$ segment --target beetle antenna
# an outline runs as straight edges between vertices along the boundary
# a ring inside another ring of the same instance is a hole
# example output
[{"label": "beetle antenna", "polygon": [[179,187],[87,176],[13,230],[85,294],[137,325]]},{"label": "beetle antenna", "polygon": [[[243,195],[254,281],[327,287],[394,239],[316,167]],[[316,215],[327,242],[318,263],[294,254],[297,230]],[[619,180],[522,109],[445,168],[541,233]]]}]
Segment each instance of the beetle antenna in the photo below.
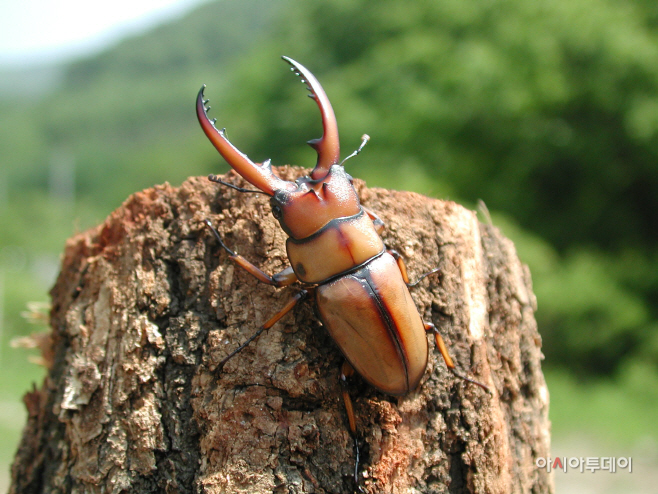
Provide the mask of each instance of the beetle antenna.
[{"label": "beetle antenna", "polygon": [[208,180],[212,182],[220,184],[226,186],[243,193],[254,193],[261,194],[270,196],[268,194],[259,190],[255,190],[243,188],[222,180],[216,175],[208,175]]},{"label": "beetle antenna", "polygon": [[368,142],[370,140],[370,136],[366,134],[365,134],[361,137],[362,141],[360,145],[357,150],[356,150],[351,154],[342,160],[339,164],[339,166],[342,166],[344,162],[353,157],[359,154]]}]

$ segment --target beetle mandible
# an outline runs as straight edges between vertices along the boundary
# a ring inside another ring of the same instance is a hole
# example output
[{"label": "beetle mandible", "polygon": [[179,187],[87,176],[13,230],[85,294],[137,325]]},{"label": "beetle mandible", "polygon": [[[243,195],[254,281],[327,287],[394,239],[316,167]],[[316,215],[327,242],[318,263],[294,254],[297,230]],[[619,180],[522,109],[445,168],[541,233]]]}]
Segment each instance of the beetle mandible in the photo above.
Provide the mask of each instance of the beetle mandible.
[{"label": "beetle mandible", "polygon": [[198,94],[196,105],[197,116],[205,134],[231,167],[258,190],[245,189],[223,181],[213,174],[208,179],[243,192],[261,193],[270,197],[272,213],[288,236],[286,247],[291,266],[274,275],[268,275],[227,246],[209,220],[205,222],[231,260],[264,283],[281,287],[300,281],[304,288],[241,345],[220,362],[220,367],[280,319],[306,296],[314,296],[321,320],[345,357],[341,373],[342,394],[356,451],[355,480],[358,484],[358,447],[354,412],[345,381],[355,371],[371,385],[389,395],[403,396],[417,387],[425,371],[428,359],[427,332],[433,332],[437,346],[451,372],[458,377],[488,390],[486,386],[463,375],[457,371],[440,334],[432,323],[423,321],[409,293],[410,283],[403,260],[396,251],[386,249],[380,236],[385,224],[372,212],[361,205],[350,176],[342,166],[344,161],[360,152],[370,137],[365,134],[359,148],[341,162],[337,122],[330,102],[319,82],[307,68],[287,57],[282,57],[307,86],[310,96],[318,105],[322,117],[323,136],[307,142],[317,151],[317,163],[309,175],[292,182],[281,179],[273,173],[270,160],[256,164],[229,142],[223,129],[219,131],[208,117],[203,85]]}]

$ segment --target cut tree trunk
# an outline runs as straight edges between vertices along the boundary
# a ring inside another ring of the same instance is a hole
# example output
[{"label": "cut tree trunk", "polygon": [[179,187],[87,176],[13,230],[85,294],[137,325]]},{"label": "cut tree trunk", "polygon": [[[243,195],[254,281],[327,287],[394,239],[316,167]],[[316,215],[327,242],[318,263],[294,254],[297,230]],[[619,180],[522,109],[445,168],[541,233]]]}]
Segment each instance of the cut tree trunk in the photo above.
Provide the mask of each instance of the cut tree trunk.
[{"label": "cut tree trunk", "polygon": [[[339,387],[340,352],[318,320],[310,301],[304,301],[219,370],[218,363],[300,290],[295,285],[281,289],[262,284],[230,261],[202,221],[209,217],[228,245],[270,274],[286,267],[285,234],[271,215],[267,196],[242,193],[193,177],[176,189],[166,184],[134,194],[101,225],[68,240],[52,298],[52,347],[45,350],[50,371],[42,386],[24,396],[29,418],[12,469],[11,493],[334,493],[353,492],[355,455]],[[491,393],[452,376],[432,343],[428,367],[419,389],[400,399],[381,394],[356,377],[350,381],[361,449],[360,487],[368,493],[552,493],[550,474],[536,467],[536,459],[549,456],[548,393],[540,367],[541,343],[534,318],[535,302],[528,269],[518,261],[514,245],[491,226],[478,223],[475,214],[452,202],[435,200],[413,193],[366,188],[358,179],[354,184],[364,204],[385,220],[384,243],[404,256],[412,280],[438,266],[441,271],[422,280],[411,293],[423,318],[437,325],[458,368],[489,387]],[[285,167],[277,172],[288,180],[303,174],[303,170]],[[229,173],[227,180],[244,186],[240,178]]]}]

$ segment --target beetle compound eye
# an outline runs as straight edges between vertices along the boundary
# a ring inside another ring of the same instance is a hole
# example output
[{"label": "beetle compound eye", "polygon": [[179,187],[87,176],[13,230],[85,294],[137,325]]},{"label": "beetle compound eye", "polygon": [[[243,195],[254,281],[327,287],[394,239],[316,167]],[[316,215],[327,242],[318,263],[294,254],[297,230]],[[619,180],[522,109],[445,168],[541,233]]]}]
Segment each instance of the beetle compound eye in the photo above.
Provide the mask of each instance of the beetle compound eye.
[{"label": "beetle compound eye", "polygon": [[288,194],[283,190],[277,190],[272,197],[270,201],[271,201],[272,205],[277,204],[285,203],[289,198]]},{"label": "beetle compound eye", "polygon": [[272,213],[274,217],[278,220],[281,219],[283,213],[281,207],[278,205],[274,205],[272,208]]}]

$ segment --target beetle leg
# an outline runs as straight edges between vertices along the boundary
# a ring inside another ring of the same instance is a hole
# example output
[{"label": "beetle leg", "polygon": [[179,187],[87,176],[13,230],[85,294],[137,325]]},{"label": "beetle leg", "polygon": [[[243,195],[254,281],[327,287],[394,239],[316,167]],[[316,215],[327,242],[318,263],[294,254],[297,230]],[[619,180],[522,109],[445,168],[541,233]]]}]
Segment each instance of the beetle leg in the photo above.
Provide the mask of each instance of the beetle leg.
[{"label": "beetle leg", "polygon": [[280,272],[273,275],[269,275],[261,270],[253,264],[226,246],[221,237],[210,221],[211,220],[205,219],[204,222],[208,226],[223,249],[229,254],[229,258],[236,264],[254,276],[261,282],[278,287],[285,287],[299,280],[290,266]]},{"label": "beetle leg", "polygon": [[485,391],[490,392],[488,387],[481,383],[463,375],[457,369],[450,355],[443,339],[435,325],[432,323],[424,322],[426,332],[434,332],[436,345],[445,361],[446,365],[453,375],[461,379],[476,385],[484,389]]},{"label": "beetle leg", "polygon": [[347,379],[351,377],[355,372],[352,366],[346,361],[344,361],[341,368],[340,382],[342,390],[342,394],[348,418],[350,430],[354,436],[356,434],[356,422],[352,403],[347,386]]},{"label": "beetle leg", "polygon": [[347,379],[351,377],[355,372],[354,368],[345,360],[342,365],[341,369],[340,382],[342,390],[342,395],[348,419],[351,434],[354,440],[355,458],[354,481],[360,492],[362,492],[359,482],[358,476],[360,455],[357,436],[356,421],[352,401],[348,391]]},{"label": "beetle leg", "polygon": [[400,254],[396,250],[390,249],[387,252],[394,257],[402,276],[403,280],[408,287],[410,282],[406,268],[406,265]]},{"label": "beetle leg", "polygon": [[290,299],[291,300],[280,310],[276,313],[267,321],[249,338],[235,350],[226,357],[218,364],[217,368],[220,369],[224,366],[226,362],[241,351],[260,335],[264,331],[270,328],[284,316],[295,307],[296,304],[306,296],[308,292],[306,290],[302,290]]},{"label": "beetle leg", "polygon": [[371,210],[363,206],[361,206],[363,210],[373,222],[375,229],[378,235],[382,234],[385,228],[385,223]]},{"label": "beetle leg", "polygon": [[[419,277],[415,282],[411,283],[408,282],[406,283],[409,288],[412,288],[419,284],[424,278],[430,275],[440,271],[440,267],[439,269],[438,267],[433,269],[428,272],[424,273],[421,275]],[[403,262],[401,258],[400,260],[402,262]]]},{"label": "beetle leg", "polygon": [[409,279],[404,260],[398,252],[390,248],[387,252],[394,257],[400,270],[403,280],[407,286],[411,288],[415,286],[426,277],[430,275],[439,271],[439,268],[435,268],[428,272],[421,275],[415,282],[411,283]]}]

